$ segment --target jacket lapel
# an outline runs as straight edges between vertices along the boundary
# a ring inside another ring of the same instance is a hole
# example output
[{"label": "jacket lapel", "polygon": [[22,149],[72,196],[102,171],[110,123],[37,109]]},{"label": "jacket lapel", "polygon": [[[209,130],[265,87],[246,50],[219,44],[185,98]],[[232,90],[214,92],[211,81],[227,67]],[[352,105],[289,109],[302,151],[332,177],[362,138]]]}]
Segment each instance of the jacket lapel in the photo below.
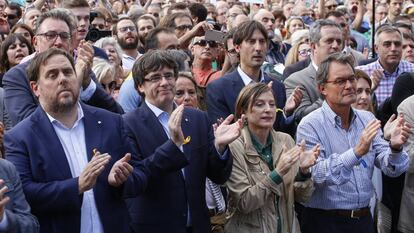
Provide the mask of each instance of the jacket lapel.
[{"label": "jacket lapel", "polygon": [[32,128],[35,134],[45,142],[45,146],[47,151],[49,151],[48,156],[49,154],[48,162],[56,164],[57,171],[59,171],[64,178],[72,177],[69,164],[66,157],[64,150],[52,124],[43,109],[39,106],[33,114],[32,117],[32,124],[33,122]]},{"label": "jacket lapel", "polygon": [[93,155],[93,150],[96,149],[101,152],[104,153],[100,147],[102,145],[101,138],[103,125],[106,123],[101,118],[95,114],[95,110],[92,109],[83,104],[81,104],[81,106],[83,110],[84,116],[83,120],[84,120],[85,141],[88,160],[89,161],[90,161]]}]

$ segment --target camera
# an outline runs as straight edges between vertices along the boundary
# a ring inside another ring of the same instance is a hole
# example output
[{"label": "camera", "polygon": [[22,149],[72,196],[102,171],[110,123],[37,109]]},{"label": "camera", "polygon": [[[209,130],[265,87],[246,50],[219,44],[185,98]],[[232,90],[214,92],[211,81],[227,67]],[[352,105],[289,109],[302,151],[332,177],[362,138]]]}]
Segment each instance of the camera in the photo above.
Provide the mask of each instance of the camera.
[{"label": "camera", "polygon": [[100,30],[92,27],[92,23],[94,19],[98,16],[97,12],[93,11],[91,11],[90,14],[90,24],[88,32],[86,37],[85,40],[95,42],[100,39],[106,37],[110,36],[112,35],[112,31]]},{"label": "camera", "polygon": [[90,41],[95,42],[100,39],[106,37],[108,37],[112,35],[112,32],[110,31],[102,31],[95,28],[90,28],[88,31],[87,35],[85,39],[86,41]]}]

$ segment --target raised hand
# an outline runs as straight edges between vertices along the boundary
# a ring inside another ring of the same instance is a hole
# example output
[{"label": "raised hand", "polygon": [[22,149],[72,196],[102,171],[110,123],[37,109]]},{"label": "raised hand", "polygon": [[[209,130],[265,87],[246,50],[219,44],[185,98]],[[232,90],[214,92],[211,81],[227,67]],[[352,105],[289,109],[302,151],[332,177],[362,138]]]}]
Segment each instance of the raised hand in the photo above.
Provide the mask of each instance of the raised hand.
[{"label": "raised hand", "polygon": [[294,111],[300,104],[302,100],[303,96],[303,94],[300,88],[301,87],[296,87],[287,100],[284,108],[286,116],[290,116]]},{"label": "raised hand", "polygon": [[305,174],[309,173],[309,168],[315,165],[316,161],[320,154],[320,146],[319,144],[315,145],[312,149],[308,150],[305,151],[305,140],[302,140],[301,144],[300,145],[301,149],[300,158],[300,166],[299,166],[303,174]]},{"label": "raised hand", "polygon": [[3,187],[0,190],[0,223],[3,218],[5,210],[7,204],[10,200],[10,198],[4,195],[8,191],[8,187],[7,186],[3,186],[5,183],[3,179],[0,179],[0,187]]},{"label": "raised hand", "polygon": [[370,77],[372,81],[371,89],[372,91],[376,90],[376,89],[378,86],[380,82],[384,76],[383,74],[383,70],[377,69],[375,70],[374,70]]},{"label": "raised hand", "polygon": [[111,156],[110,155],[106,153],[101,155],[98,151],[92,158],[91,160],[86,166],[80,175],[78,183],[79,183],[79,192],[80,194],[91,189],[96,183],[97,177],[102,173],[105,168],[105,167],[110,160]]},{"label": "raised hand", "polygon": [[243,116],[238,120],[232,124],[230,124],[233,120],[235,115],[231,114],[219,125],[213,126],[215,138],[215,146],[217,150],[219,153],[223,153],[227,145],[232,142],[240,136],[242,127],[243,127],[243,122],[244,116]]},{"label": "raised hand", "polygon": [[301,147],[297,146],[295,146],[289,150],[288,151],[285,145],[283,145],[283,150],[275,169],[278,174],[283,177],[283,176],[287,174],[292,167],[292,165],[296,163],[300,156],[301,151],[302,151]]},{"label": "raised hand", "polygon": [[384,139],[389,140],[390,140],[391,134],[391,133],[393,130],[397,125],[396,115],[394,113],[388,120],[385,125],[383,130],[384,132]]},{"label": "raised hand", "polygon": [[184,110],[184,106],[183,104],[179,106],[172,112],[172,113],[169,119],[168,124],[169,132],[171,140],[179,147],[183,144],[184,138],[183,131],[182,133],[181,123]]},{"label": "raised hand", "polygon": [[357,145],[355,149],[356,156],[362,157],[363,156],[368,152],[371,144],[379,129],[381,125],[380,121],[376,119],[373,119],[373,120],[369,122],[365,128]]},{"label": "raised hand", "polygon": [[391,148],[396,150],[400,150],[407,140],[411,132],[411,125],[405,121],[403,114],[399,114],[396,125],[391,131],[390,142]]},{"label": "raised hand", "polygon": [[133,169],[133,168],[129,163],[132,154],[128,153],[125,156],[116,162],[115,163],[111,169],[111,170],[108,176],[108,183],[114,187],[118,187],[124,183],[128,178],[128,176],[132,173]]},{"label": "raised hand", "polygon": [[85,88],[88,86],[91,80],[89,74],[91,68],[93,63],[94,51],[91,43],[83,40],[81,40],[77,49],[77,55],[75,67],[76,72],[78,79],[82,81],[82,87]]}]

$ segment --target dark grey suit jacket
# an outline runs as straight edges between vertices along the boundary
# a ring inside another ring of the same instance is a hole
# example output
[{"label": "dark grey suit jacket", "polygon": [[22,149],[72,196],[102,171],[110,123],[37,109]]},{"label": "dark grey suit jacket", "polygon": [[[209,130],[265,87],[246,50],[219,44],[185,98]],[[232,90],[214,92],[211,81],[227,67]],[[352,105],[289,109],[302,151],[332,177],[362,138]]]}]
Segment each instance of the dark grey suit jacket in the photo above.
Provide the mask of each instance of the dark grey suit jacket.
[{"label": "dark grey suit jacket", "polygon": [[0,159],[0,179],[5,180],[5,184],[8,188],[8,192],[4,195],[9,196],[10,200],[6,207],[5,212],[7,216],[8,222],[8,226],[6,231],[0,231],[3,233],[35,233],[39,232],[39,225],[37,220],[30,212],[30,207],[27,202],[23,193],[21,182],[19,177],[13,164],[3,159]]},{"label": "dark grey suit jacket", "polygon": [[322,105],[323,100],[321,99],[319,91],[317,87],[316,79],[316,71],[311,62],[308,67],[291,75],[286,79],[284,83],[286,88],[286,93],[289,97],[293,91],[297,86],[301,87],[303,95],[302,101],[299,106],[295,111],[295,120],[298,122],[305,116]]}]

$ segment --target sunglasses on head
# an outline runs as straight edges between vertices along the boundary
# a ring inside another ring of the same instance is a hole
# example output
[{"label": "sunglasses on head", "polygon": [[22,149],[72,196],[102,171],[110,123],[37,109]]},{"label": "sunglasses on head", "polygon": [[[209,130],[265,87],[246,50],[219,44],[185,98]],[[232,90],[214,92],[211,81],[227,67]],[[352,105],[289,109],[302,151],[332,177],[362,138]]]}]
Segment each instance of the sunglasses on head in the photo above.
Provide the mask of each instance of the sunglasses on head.
[{"label": "sunglasses on head", "polygon": [[204,47],[208,44],[210,48],[217,48],[218,46],[217,42],[216,41],[206,40],[203,39],[195,42],[194,41],[194,45],[198,45]]}]

